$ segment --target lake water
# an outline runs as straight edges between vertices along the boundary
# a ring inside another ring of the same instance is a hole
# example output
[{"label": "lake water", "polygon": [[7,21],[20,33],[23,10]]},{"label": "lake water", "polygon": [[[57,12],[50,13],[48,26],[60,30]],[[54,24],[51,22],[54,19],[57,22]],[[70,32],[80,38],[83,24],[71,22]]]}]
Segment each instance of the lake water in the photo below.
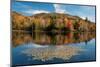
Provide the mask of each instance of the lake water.
[{"label": "lake water", "polygon": [[43,64],[47,64],[64,63],[80,62],[91,61],[95,61],[96,59],[96,44],[95,33],[93,32],[75,32],[63,33],[55,34],[57,33],[52,33],[36,32],[31,33],[27,32],[13,32],[12,35],[12,64],[15,65],[32,65]]}]

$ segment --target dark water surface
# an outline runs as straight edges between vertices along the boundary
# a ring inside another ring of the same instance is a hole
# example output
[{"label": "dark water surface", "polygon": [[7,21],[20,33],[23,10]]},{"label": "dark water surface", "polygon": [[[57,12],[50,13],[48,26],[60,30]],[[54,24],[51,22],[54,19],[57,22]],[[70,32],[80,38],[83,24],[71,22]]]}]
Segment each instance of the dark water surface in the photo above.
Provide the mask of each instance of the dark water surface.
[{"label": "dark water surface", "polygon": [[52,33],[48,32],[50,33],[44,32],[35,32],[31,33],[27,32],[13,32],[12,35],[12,64],[15,65],[27,65],[34,64],[32,65],[40,64],[44,64],[59,63],[76,62],[93,61],[97,60],[96,59],[96,51],[94,50],[96,50],[95,46],[96,48],[95,32],[77,32],[61,33]]}]

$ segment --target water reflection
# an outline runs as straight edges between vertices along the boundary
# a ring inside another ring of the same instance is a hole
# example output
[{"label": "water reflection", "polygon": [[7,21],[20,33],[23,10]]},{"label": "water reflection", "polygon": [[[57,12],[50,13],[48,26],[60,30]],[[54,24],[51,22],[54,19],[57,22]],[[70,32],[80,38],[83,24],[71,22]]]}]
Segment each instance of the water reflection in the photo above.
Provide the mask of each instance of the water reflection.
[{"label": "water reflection", "polygon": [[33,48],[28,49],[24,51],[21,52],[24,54],[32,57],[32,59],[37,60],[45,61],[49,60],[53,60],[55,58],[59,58],[65,60],[69,60],[72,56],[77,55],[78,55],[79,52],[84,51],[82,49],[74,46],[75,47],[71,46],[67,46],[63,45],[65,46],[53,46],[41,47],[43,46],[36,48],[36,46]]},{"label": "water reflection", "polygon": [[32,42],[33,43],[43,45],[61,45],[75,43],[86,42],[86,43],[90,40],[94,38],[95,38],[95,32],[71,32],[65,33],[55,34],[48,32],[50,33],[42,32],[32,32],[34,33],[26,32],[13,32],[12,35],[13,33],[12,39],[12,43],[13,45],[11,46],[16,47],[20,45]]},{"label": "water reflection", "polygon": [[[94,57],[95,51],[95,46],[92,46],[95,45],[95,41],[93,40],[93,45],[92,45],[86,48],[86,50],[82,47],[81,46],[85,41],[85,45],[86,44],[91,40],[94,39],[95,39],[95,32],[75,32],[59,33],[43,32],[34,32],[30,33],[32,32],[20,31],[21,32],[17,31],[18,32],[13,31],[12,36],[13,34],[12,39],[12,43],[13,49],[14,55],[13,53],[13,58],[20,58],[19,62],[18,59],[14,60],[14,64],[26,64],[24,63],[32,64],[36,64],[40,63],[45,62],[45,63],[50,60],[52,60],[52,62],[48,62],[48,63],[52,63],[56,61],[57,61],[57,63],[61,61],[62,60],[58,61],[58,60],[54,58],[62,59],[63,61],[61,62],[64,62],[72,60],[71,62],[75,60],[70,58],[72,58],[72,57],[80,55],[81,57],[82,55],[83,59],[82,58],[78,60],[78,58],[76,57],[77,59],[74,61],[84,61],[84,60],[85,59],[86,62],[86,60],[94,60],[95,56]],[[89,55],[89,58],[87,59],[86,57],[86,59],[84,58],[85,56],[88,57]],[[31,58],[31,60],[30,61],[26,60],[28,59]],[[40,60],[39,62],[37,61],[36,60]],[[27,57],[26,59],[23,57]],[[89,53],[94,52],[91,54]],[[91,57],[92,54],[93,57]],[[36,63],[34,62],[36,61]],[[91,47],[93,48],[90,48]],[[25,59],[22,59],[23,58]]]}]

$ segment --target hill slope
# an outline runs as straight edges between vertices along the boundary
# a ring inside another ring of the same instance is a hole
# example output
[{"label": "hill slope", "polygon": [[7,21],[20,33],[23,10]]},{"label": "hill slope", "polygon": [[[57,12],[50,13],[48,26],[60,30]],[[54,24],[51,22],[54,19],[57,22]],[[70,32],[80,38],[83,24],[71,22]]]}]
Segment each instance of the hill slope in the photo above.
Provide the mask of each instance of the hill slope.
[{"label": "hill slope", "polygon": [[37,31],[35,30],[44,31],[95,31],[96,25],[96,24],[90,21],[86,18],[85,20],[77,16],[73,16],[68,14],[52,13],[44,13],[36,14],[32,16],[25,16],[20,14],[16,12],[12,12],[11,16],[12,14],[12,26],[13,30],[31,30],[35,31],[33,30]]}]

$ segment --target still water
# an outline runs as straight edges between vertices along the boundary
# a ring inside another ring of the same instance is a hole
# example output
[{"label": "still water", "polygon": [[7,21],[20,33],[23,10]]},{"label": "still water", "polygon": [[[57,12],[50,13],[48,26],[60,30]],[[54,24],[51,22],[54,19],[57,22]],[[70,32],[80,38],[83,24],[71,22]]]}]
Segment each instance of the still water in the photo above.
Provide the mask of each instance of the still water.
[{"label": "still water", "polygon": [[18,32],[13,32],[12,35],[12,64],[15,65],[31,65],[44,64],[61,63],[78,62],[91,61],[95,61],[96,59],[96,51],[94,50],[96,50],[95,46],[96,48],[95,32],[73,32],[63,33],[55,34],[57,33],[43,32],[31,32],[33,33],[27,32],[20,32],[16,31]]}]

